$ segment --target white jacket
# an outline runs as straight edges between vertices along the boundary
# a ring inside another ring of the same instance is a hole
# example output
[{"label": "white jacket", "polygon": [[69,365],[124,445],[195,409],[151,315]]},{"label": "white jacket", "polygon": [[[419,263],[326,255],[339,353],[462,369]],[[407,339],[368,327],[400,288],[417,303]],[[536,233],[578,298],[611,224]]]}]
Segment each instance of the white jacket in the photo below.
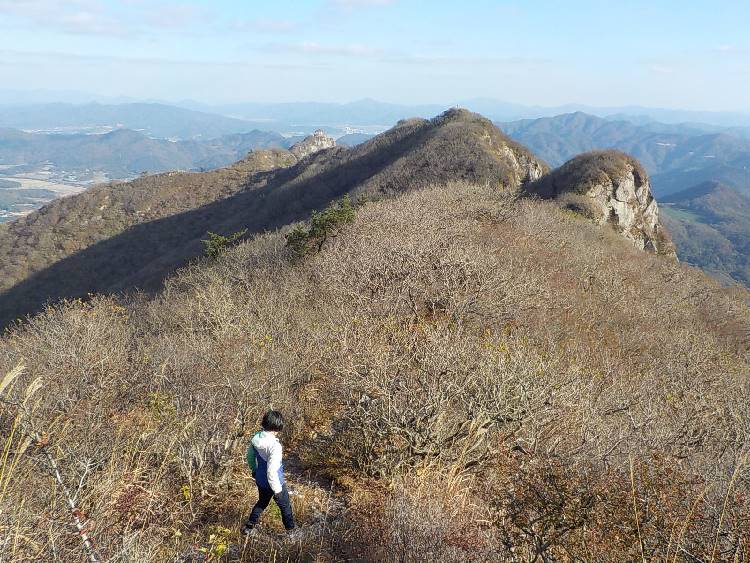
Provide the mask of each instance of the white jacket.
[{"label": "white jacket", "polygon": [[259,486],[270,488],[274,494],[280,493],[284,484],[284,480],[282,458],[282,446],[277,437],[272,433],[261,431],[254,435],[252,439],[252,445],[255,451],[257,464],[256,481]]}]

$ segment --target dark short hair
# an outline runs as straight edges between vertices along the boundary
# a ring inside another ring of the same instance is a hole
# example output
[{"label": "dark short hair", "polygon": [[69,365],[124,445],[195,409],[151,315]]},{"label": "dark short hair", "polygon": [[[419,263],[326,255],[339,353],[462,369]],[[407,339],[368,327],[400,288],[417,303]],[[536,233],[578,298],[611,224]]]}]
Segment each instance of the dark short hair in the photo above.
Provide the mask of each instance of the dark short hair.
[{"label": "dark short hair", "polygon": [[269,410],[263,417],[261,425],[263,430],[271,432],[278,431],[282,431],[284,426],[284,421],[283,416],[280,411],[273,410]]}]

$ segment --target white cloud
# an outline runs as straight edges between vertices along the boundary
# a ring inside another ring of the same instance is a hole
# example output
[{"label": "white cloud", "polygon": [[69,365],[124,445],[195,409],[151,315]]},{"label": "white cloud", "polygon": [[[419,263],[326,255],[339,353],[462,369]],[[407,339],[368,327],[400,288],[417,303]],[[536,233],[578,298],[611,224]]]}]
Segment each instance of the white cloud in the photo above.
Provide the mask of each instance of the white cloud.
[{"label": "white cloud", "polygon": [[352,10],[362,8],[385,6],[391,5],[395,3],[395,0],[329,0],[329,4],[338,9]]},{"label": "white cloud", "polygon": [[92,34],[123,35],[127,33],[126,27],[112,15],[107,13],[104,4],[99,0],[0,0],[0,14],[8,15],[19,23],[23,23],[55,29],[60,32],[76,34]]},{"label": "white cloud", "polygon": [[208,59],[204,60],[196,59],[177,59],[158,57],[133,57],[46,51],[21,51],[0,49],[0,66],[11,66],[28,67],[32,65],[37,66],[48,66],[52,65],[58,68],[65,68],[70,65],[84,64],[88,67],[99,65],[109,68],[118,68],[122,66],[128,66],[138,68],[150,67],[159,68],[173,67],[224,68],[231,70],[239,68],[255,69],[260,68],[285,69],[299,69],[322,68],[326,66],[306,63],[276,63],[263,60],[256,61],[243,59]]},{"label": "white cloud", "polygon": [[364,45],[356,44],[341,46],[337,46],[323,45],[316,42],[304,42],[298,46],[301,51],[307,53],[326,55],[348,56],[361,57],[369,57],[383,54],[381,50]]},{"label": "white cloud", "polygon": [[193,6],[171,2],[162,2],[157,5],[143,0],[120,0],[119,10],[101,0],[0,0],[0,15],[7,15],[10,26],[29,26],[35,29],[44,28],[60,33],[102,35],[122,37],[139,35],[149,30],[182,29],[198,22],[207,22],[208,16],[201,10]]},{"label": "white cloud", "polygon": [[548,59],[531,57],[515,56],[479,56],[473,57],[469,56],[465,57],[413,54],[398,54],[387,58],[386,61],[395,63],[417,65],[434,66],[473,66],[477,65],[490,66],[494,65],[501,66],[515,66],[532,67],[553,64],[554,60]]}]

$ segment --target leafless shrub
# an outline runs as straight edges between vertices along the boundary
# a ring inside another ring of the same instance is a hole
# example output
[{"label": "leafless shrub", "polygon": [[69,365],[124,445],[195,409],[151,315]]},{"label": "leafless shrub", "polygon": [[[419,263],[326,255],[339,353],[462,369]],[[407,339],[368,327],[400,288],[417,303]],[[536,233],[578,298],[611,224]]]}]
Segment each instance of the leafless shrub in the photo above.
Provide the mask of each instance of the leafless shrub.
[{"label": "leafless shrub", "polygon": [[[302,491],[297,507],[312,531],[295,545],[282,544],[270,537],[248,543],[231,557],[241,560],[335,560],[354,556],[374,560],[418,560],[420,554],[454,560],[588,560],[664,558],[747,561],[750,421],[748,369],[749,295],[736,289],[726,290],[684,265],[638,252],[622,239],[550,204],[520,200],[491,188],[458,184],[369,203],[323,251],[300,261],[291,261],[282,233],[271,233],[180,271],[157,297],[101,298],[55,306],[14,330],[0,341],[0,374],[23,362],[28,369],[14,381],[13,394],[41,377],[32,411],[74,493],[100,557],[107,560],[178,560],[200,548],[241,545],[236,531],[254,500],[253,484],[243,465],[244,447],[268,405],[282,409],[292,423],[284,439],[290,461],[290,482]],[[37,449],[20,448],[12,434],[16,413],[0,410],[0,454],[10,461],[0,489],[0,557],[9,560],[79,560],[82,546]]]}]

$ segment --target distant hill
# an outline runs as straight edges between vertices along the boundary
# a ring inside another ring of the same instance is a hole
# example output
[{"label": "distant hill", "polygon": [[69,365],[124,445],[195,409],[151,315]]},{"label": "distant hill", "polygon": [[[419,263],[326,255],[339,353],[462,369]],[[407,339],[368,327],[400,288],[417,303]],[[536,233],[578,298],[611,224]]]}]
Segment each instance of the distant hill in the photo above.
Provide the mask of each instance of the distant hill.
[{"label": "distant hill", "polygon": [[0,211],[9,211],[18,208],[19,205],[24,205],[35,206],[39,200],[47,201],[55,198],[56,194],[50,190],[30,188],[31,189],[3,188],[0,185]]},{"label": "distant hill", "polygon": [[0,106],[0,127],[30,130],[79,130],[98,127],[121,128],[136,130],[152,137],[182,139],[206,139],[234,133],[241,133],[262,127],[263,123],[254,123],[234,118],[162,104],[151,103],[99,104],[95,103],[78,105],[72,104],[53,103],[21,106]]},{"label": "distant hill", "polygon": [[139,132],[123,129],[100,135],[77,134],[73,135],[32,134],[6,128],[0,130],[0,164],[26,165],[26,168],[50,163],[59,169],[73,173],[85,170],[101,171],[112,179],[129,178],[143,172],[158,172],[170,170],[188,170],[224,166],[240,159],[251,150],[259,148],[281,148],[287,145],[285,138],[276,133],[255,130],[250,132],[230,135],[204,141],[180,141],[176,142],[151,138]]},{"label": "distant hill", "polygon": [[722,278],[741,282],[750,288],[750,197],[718,182],[706,182],[683,191],[670,195],[662,200],[663,217],[678,248],[679,257],[683,260],[696,265]]},{"label": "distant hill", "polygon": [[443,107],[439,105],[420,105],[414,106],[381,102],[369,98],[352,102],[340,104],[336,103],[305,102],[283,103],[246,103],[211,106],[198,104],[188,105],[188,107],[238,117],[249,121],[262,120],[272,122],[312,126],[335,125],[350,125],[390,127],[399,120],[409,117],[426,117],[434,115],[442,111]]},{"label": "distant hill", "polygon": [[456,109],[431,120],[407,119],[385,133],[351,149],[338,146],[299,159],[287,151],[251,153],[245,161],[228,168],[202,174],[164,174],[140,179],[130,183],[101,186],[78,195],[57,201],[0,229],[0,318],[5,321],[38,308],[47,300],[135,288],[156,289],[167,274],[202,252],[200,240],[210,231],[226,234],[245,229],[252,233],[274,228],[305,218],[310,212],[347,193],[377,197],[432,185],[464,180],[513,189],[540,177],[549,167],[522,146],[506,137],[485,118]]},{"label": "distant hill", "polygon": [[579,112],[554,117],[503,123],[498,125],[511,137],[525,144],[556,167],[581,152],[603,149],[618,149],[635,157],[649,170],[656,196],[682,190],[700,180],[721,180],[738,189],[750,191],[750,140],[720,132],[707,133],[701,128],[691,125],[669,125],[649,123],[640,126],[626,121],[612,121]]},{"label": "distant hill", "polygon": [[[593,150],[615,148],[623,150],[643,141],[644,137],[654,137],[652,132],[645,133],[646,129],[625,121],[611,121],[583,113],[574,113],[537,119],[501,123],[497,124],[506,134],[524,143],[554,166],[559,166],[579,154]],[[644,160],[644,165],[651,165]]]},{"label": "distant hill", "polygon": [[337,144],[344,146],[355,146],[371,139],[375,135],[363,133],[351,133],[342,136],[337,139]]},{"label": "distant hill", "polygon": [[741,155],[732,162],[728,163],[721,162],[711,163],[699,168],[689,167],[682,169],[676,169],[661,173],[654,174],[652,178],[655,186],[659,186],[659,194],[672,194],[684,190],[686,186],[692,186],[696,183],[711,182],[718,182],[750,196],[750,160],[745,155]]}]

